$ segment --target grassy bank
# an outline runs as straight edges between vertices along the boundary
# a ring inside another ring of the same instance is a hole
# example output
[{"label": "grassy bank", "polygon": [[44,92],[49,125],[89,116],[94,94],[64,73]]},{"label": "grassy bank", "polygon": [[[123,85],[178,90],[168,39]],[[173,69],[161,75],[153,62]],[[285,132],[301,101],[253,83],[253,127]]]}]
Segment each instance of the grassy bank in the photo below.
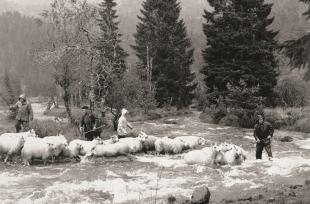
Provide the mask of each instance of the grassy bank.
[{"label": "grassy bank", "polygon": [[[275,129],[294,131],[308,133],[310,133],[310,107],[306,107],[302,108],[268,108],[264,109],[265,119],[273,125]],[[238,111],[242,114],[236,115],[231,113],[225,109],[217,109],[206,109],[202,114],[201,112],[200,118],[203,122],[217,124],[227,126],[253,128],[255,123],[255,118],[249,116],[241,111]]]}]

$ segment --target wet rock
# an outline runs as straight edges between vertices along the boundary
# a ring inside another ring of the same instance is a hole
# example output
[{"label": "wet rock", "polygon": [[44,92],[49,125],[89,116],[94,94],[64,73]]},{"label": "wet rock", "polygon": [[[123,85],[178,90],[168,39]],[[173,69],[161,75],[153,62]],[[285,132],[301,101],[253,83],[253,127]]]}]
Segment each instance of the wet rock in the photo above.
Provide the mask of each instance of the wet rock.
[{"label": "wet rock", "polygon": [[173,119],[170,119],[162,121],[166,124],[178,124],[178,121]]},{"label": "wet rock", "polygon": [[176,197],[172,195],[170,195],[167,200],[168,200],[168,204],[190,204],[190,201],[187,197],[183,196],[178,196]]},{"label": "wet rock", "polygon": [[285,137],[281,137],[278,139],[282,142],[292,142],[293,140],[293,138],[289,136],[283,136]]},{"label": "wet rock", "polygon": [[306,180],[305,182],[305,186],[310,186],[310,180]]},{"label": "wet rock", "polygon": [[211,195],[209,190],[208,187],[204,186],[201,187],[197,188],[196,188],[193,193],[191,197],[191,203],[194,204],[205,204],[209,203],[210,197]]},{"label": "wet rock", "polygon": [[270,198],[266,201],[270,203],[275,202],[275,198],[273,197]]},{"label": "wet rock", "polygon": [[256,195],[251,199],[255,201],[264,199],[264,196],[261,194],[257,194],[259,195]]}]

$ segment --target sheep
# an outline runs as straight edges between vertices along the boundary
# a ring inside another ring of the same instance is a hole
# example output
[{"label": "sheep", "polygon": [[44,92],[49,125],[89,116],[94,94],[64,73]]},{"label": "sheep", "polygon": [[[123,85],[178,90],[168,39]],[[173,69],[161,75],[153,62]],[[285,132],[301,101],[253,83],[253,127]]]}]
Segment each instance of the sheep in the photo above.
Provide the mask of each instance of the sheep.
[{"label": "sheep", "polygon": [[189,144],[188,144],[182,140],[177,138],[173,139],[167,138],[169,137],[166,137],[158,139],[155,142],[155,149],[157,154],[165,153],[166,154],[176,154],[180,153],[184,150],[189,148]]},{"label": "sheep", "polygon": [[135,138],[130,137],[126,138],[123,138],[119,139],[119,143],[124,143],[128,145],[129,149],[129,153],[137,153],[142,151],[143,147],[143,142],[145,142],[147,136],[144,134],[139,134],[139,136]]},{"label": "sheep", "polygon": [[218,152],[217,146],[213,145],[215,146],[209,147],[207,147],[200,150],[194,150],[189,152],[185,154],[183,158],[186,164],[196,164],[207,165],[211,165],[216,164],[216,159]]},{"label": "sheep", "polygon": [[13,137],[18,136],[23,136],[24,138],[24,139],[28,137],[37,137],[37,136],[34,130],[32,129],[26,132],[12,133],[4,133],[0,135],[0,137],[5,136],[9,136],[7,137],[15,136]]},{"label": "sheep", "polygon": [[90,154],[87,154],[85,157],[93,156],[98,157],[113,157],[121,155],[127,155],[130,151],[129,145],[126,143],[123,142],[119,142],[117,143],[105,145],[99,144],[101,145],[96,145],[92,150]]},{"label": "sheep", "polygon": [[3,154],[7,154],[4,160],[5,164],[6,163],[8,159],[11,155],[19,153],[19,152],[22,148],[25,142],[25,141],[24,137],[20,136],[0,136],[0,155]]},{"label": "sheep", "polygon": [[64,150],[62,154],[63,156],[71,158],[76,158],[74,159],[79,160],[80,158],[79,156],[80,152],[83,148],[83,146],[81,144],[77,143],[70,143]]},{"label": "sheep", "polygon": [[246,157],[246,151],[242,148],[234,144],[222,143],[219,147],[221,154],[218,155],[216,159],[217,162],[222,165],[240,165],[245,161]]},{"label": "sheep", "polygon": [[42,138],[46,143],[50,143],[54,145],[55,149],[54,156],[57,157],[63,152],[68,145],[67,139],[62,135],[57,135],[59,136],[50,136]]},{"label": "sheep", "polygon": [[54,154],[55,149],[53,144],[49,143],[46,143],[43,139],[39,138],[28,138],[25,142],[21,152],[22,157],[24,164],[25,165],[29,166],[30,165],[30,161],[34,158],[39,158],[43,160],[44,165],[45,165],[48,158],[53,156]]},{"label": "sheep", "polygon": [[200,145],[204,145],[206,144],[206,140],[204,138],[195,136],[182,136],[178,137],[175,137],[182,140],[189,144],[189,148],[192,149],[193,149],[198,146]]},{"label": "sheep", "polygon": [[150,151],[154,151],[155,149],[155,143],[157,139],[160,139],[157,137],[153,136],[149,135],[149,137],[148,135],[145,141],[143,141],[142,145],[143,143],[143,151],[145,152]]},{"label": "sheep", "polygon": [[84,156],[85,155],[90,153],[93,148],[97,145],[102,143],[102,140],[98,137],[92,140],[93,141],[89,141],[81,140],[77,139],[70,142],[69,147],[70,145],[72,146],[75,144],[73,143],[79,144],[83,147],[80,151],[79,154]]},{"label": "sheep", "polygon": [[[5,164],[10,156],[14,154],[18,154],[22,148],[26,139],[29,137],[36,137],[35,131],[33,130],[31,130],[27,132],[13,133],[3,133],[0,137],[0,155],[3,154],[7,154],[4,160]],[[0,157],[1,159],[1,155]]]},{"label": "sheep", "polygon": [[120,141],[119,140],[119,139],[117,135],[114,135],[110,137],[111,138],[107,140],[103,140],[102,143],[104,145],[113,144]]}]

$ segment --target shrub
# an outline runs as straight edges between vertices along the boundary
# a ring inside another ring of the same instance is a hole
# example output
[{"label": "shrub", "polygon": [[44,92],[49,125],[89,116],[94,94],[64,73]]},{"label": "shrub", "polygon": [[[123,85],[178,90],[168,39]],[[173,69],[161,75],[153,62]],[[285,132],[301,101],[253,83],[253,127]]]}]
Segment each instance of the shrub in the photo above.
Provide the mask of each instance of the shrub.
[{"label": "shrub", "polygon": [[278,82],[278,84],[275,89],[279,98],[281,102],[282,103],[278,104],[286,107],[302,107],[308,104],[308,84],[302,80],[294,78],[295,77],[289,77],[283,79]]},{"label": "shrub", "polygon": [[219,122],[220,125],[231,126],[235,127],[239,127],[239,120],[238,116],[232,114],[228,114],[228,115],[221,119]]},{"label": "shrub", "polygon": [[296,122],[294,125],[289,128],[290,130],[295,131],[307,133],[310,133],[310,118],[304,118],[302,119],[301,119],[297,121]]}]

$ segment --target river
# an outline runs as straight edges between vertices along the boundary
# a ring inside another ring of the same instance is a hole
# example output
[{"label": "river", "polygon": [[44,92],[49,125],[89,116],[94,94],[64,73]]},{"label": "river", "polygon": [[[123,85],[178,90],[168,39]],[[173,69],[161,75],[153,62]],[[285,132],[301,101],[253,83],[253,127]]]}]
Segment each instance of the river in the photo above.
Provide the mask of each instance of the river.
[{"label": "river", "polygon": [[[200,122],[197,111],[190,115],[167,118],[153,121],[134,123],[135,127],[141,127],[148,135],[163,136],[180,136],[191,135],[205,137],[211,145],[225,141],[240,145],[248,151],[248,159],[240,166],[226,166],[214,168],[210,166],[188,165],[184,164],[181,154],[172,156],[156,156],[152,154],[141,154],[135,155],[131,158],[123,157],[104,159],[97,159],[81,163],[63,161],[45,166],[39,163],[35,165],[28,167],[13,163],[6,165],[0,162],[0,203],[19,203],[23,204],[32,203],[47,203],[51,204],[62,203],[165,203],[169,195],[179,195],[190,196],[194,188],[203,185],[207,185],[211,192],[211,202],[215,203],[223,199],[247,194],[258,188],[270,188],[284,184],[302,184],[306,178],[310,178],[310,135],[294,132],[276,131],[272,145],[274,157],[274,161],[269,161],[264,152],[262,161],[255,160],[255,145],[252,135],[252,130],[219,126]],[[290,143],[282,143],[276,138],[287,135],[293,137],[294,141]],[[167,120],[176,124],[165,124]]]}]

